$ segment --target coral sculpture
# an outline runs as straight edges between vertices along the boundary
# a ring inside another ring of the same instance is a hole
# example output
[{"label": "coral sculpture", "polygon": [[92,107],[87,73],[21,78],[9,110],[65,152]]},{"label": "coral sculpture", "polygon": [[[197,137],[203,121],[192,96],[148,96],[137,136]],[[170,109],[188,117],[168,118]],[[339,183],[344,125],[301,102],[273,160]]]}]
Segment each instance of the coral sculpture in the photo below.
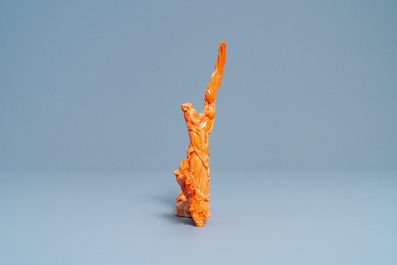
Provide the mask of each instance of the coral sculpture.
[{"label": "coral sculpture", "polygon": [[208,144],[209,133],[212,131],[215,113],[215,105],[216,95],[221,83],[226,56],[226,44],[222,41],[219,47],[215,70],[212,75],[205,94],[203,112],[199,114],[197,112],[190,103],[186,103],[181,106],[189,133],[190,143],[187,152],[187,158],[181,161],[179,169],[174,171],[175,176],[178,183],[181,187],[181,191],[176,199],[176,206],[175,215],[185,217],[192,217],[196,225],[200,227],[204,226],[204,221],[211,216],[209,205],[209,184],[210,178]]}]

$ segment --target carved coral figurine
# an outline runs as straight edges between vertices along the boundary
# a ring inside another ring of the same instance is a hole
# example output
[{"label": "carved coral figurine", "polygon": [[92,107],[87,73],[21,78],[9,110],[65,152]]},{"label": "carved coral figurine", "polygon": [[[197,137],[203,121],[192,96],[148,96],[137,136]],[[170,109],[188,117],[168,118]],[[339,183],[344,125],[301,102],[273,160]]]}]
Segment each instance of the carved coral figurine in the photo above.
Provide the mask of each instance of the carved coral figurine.
[{"label": "carved coral figurine", "polygon": [[215,113],[215,105],[216,95],[221,83],[226,56],[226,44],[222,41],[219,47],[215,70],[211,77],[210,83],[208,84],[204,99],[204,105],[203,112],[199,114],[197,112],[190,103],[186,103],[181,106],[189,133],[190,143],[187,152],[187,158],[181,161],[179,169],[174,171],[175,176],[178,183],[181,187],[181,191],[176,199],[176,206],[175,215],[185,217],[192,217],[196,225],[200,227],[204,226],[204,221],[211,216],[209,205],[209,177],[210,171],[208,165],[209,161],[208,144],[208,139],[209,135],[212,130]]}]

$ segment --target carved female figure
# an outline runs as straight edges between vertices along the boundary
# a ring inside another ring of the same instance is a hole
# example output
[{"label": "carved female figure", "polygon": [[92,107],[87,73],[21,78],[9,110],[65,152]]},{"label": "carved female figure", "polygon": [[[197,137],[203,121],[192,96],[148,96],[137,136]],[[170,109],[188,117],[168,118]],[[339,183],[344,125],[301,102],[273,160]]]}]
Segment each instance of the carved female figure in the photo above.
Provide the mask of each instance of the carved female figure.
[{"label": "carved female figure", "polygon": [[209,177],[210,171],[208,165],[209,161],[208,144],[208,139],[209,135],[212,130],[215,112],[215,105],[216,95],[221,83],[226,56],[226,44],[221,42],[218,52],[218,56],[215,67],[215,70],[211,77],[210,83],[208,84],[204,99],[204,105],[203,112],[199,114],[197,112],[189,102],[182,105],[182,109],[188,130],[189,134],[190,142],[187,152],[187,158],[181,161],[179,169],[174,171],[175,176],[178,183],[181,187],[181,191],[176,200],[176,206],[175,215],[186,217],[192,217],[196,225],[202,227],[207,219],[207,217],[211,216],[209,206]]}]

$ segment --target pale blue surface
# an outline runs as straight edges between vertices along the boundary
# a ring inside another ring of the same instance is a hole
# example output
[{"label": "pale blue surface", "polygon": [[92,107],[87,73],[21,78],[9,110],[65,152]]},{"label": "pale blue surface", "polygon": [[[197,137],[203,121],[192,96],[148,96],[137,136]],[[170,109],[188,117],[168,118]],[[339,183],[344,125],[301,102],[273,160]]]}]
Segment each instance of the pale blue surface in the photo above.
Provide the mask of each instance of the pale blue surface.
[{"label": "pale blue surface", "polygon": [[0,191],[0,264],[177,264],[226,264],[350,264],[396,264],[397,260],[397,185],[397,170],[288,171],[224,172],[213,170],[211,177],[211,204],[212,216],[203,228],[195,227],[190,219],[173,216],[175,198],[178,193],[178,187],[171,172],[156,171],[146,172],[128,172],[31,173],[2,173]]}]

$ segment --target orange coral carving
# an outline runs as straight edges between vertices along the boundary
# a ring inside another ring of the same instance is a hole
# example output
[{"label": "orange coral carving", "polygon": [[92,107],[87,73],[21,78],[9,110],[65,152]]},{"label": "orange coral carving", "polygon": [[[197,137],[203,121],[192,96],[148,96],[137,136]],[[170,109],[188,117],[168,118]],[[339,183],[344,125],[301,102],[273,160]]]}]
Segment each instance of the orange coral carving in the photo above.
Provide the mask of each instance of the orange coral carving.
[{"label": "orange coral carving", "polygon": [[218,56],[215,67],[215,71],[212,75],[205,94],[203,112],[199,114],[197,112],[190,103],[186,103],[181,106],[189,133],[190,143],[187,152],[187,158],[181,161],[179,169],[174,171],[175,176],[178,183],[181,187],[181,191],[176,199],[176,205],[175,216],[192,217],[196,225],[200,227],[204,226],[204,223],[210,215],[209,200],[209,177],[210,171],[208,165],[209,161],[208,144],[208,139],[209,135],[212,130],[215,113],[215,105],[216,95],[221,83],[226,56],[226,44],[221,41],[218,51]]}]

